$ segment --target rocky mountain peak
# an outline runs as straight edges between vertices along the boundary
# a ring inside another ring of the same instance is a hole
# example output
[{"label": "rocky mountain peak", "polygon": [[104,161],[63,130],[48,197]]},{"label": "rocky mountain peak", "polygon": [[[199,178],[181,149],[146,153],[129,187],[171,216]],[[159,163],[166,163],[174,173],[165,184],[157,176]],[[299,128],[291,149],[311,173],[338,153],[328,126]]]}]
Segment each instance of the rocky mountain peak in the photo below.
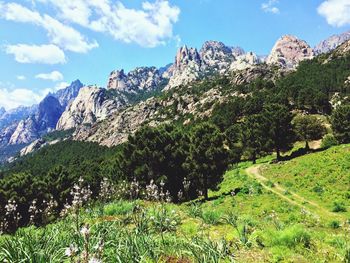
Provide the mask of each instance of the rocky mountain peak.
[{"label": "rocky mountain peak", "polygon": [[56,126],[56,130],[65,130],[77,127],[80,125],[89,125],[102,120],[108,116],[114,113],[119,107],[125,106],[125,102],[120,98],[112,99],[108,99],[106,96],[106,90],[95,86],[88,86],[81,88],[78,95],[76,98],[68,107],[63,113],[58,122]]},{"label": "rocky mountain peak", "polygon": [[290,69],[294,68],[298,65],[300,61],[307,59],[311,59],[314,57],[314,53],[310,46],[304,41],[297,38],[297,37],[290,35],[285,35],[278,40],[274,46],[267,60],[267,64],[276,64],[284,68]]},{"label": "rocky mountain peak", "polygon": [[31,142],[39,137],[37,125],[36,121],[33,116],[32,116],[28,118],[28,119],[20,121],[18,125],[12,135],[9,141],[9,144],[26,144]]},{"label": "rocky mountain peak", "polygon": [[125,84],[127,76],[125,74],[123,69],[121,70],[115,70],[111,72],[108,81],[107,88],[110,89],[122,90],[125,89]]},{"label": "rocky mountain peak", "polygon": [[46,97],[40,102],[37,114],[36,115],[36,119],[38,126],[39,131],[46,131],[50,130],[55,129],[56,125],[64,110],[64,108],[56,97],[50,95]]},{"label": "rocky mountain peak", "polygon": [[315,54],[317,55],[321,54],[328,53],[335,49],[341,45],[345,42],[349,40],[350,40],[350,31],[348,31],[346,32],[338,35],[334,35],[323,41],[318,44],[314,49]]},{"label": "rocky mountain peak", "polygon": [[83,86],[83,85],[78,78],[77,80],[73,81],[70,85],[63,89],[59,90],[55,93],[52,95],[56,98],[57,98],[59,102],[64,109],[71,103],[74,98],[78,95],[79,91]]},{"label": "rocky mountain peak", "polygon": [[183,47],[179,49],[176,55],[175,62],[175,64],[176,68],[180,69],[185,67],[191,63],[194,63],[200,65],[201,63],[201,58],[196,48],[188,48],[185,44]]},{"label": "rocky mountain peak", "polygon": [[124,70],[116,70],[111,73],[108,80],[107,89],[114,89],[122,92],[131,93],[136,93],[141,90],[144,91],[151,91],[159,87],[159,86],[164,80],[163,75],[162,77],[163,72],[160,72],[157,68],[153,67],[139,67],[125,74]]}]

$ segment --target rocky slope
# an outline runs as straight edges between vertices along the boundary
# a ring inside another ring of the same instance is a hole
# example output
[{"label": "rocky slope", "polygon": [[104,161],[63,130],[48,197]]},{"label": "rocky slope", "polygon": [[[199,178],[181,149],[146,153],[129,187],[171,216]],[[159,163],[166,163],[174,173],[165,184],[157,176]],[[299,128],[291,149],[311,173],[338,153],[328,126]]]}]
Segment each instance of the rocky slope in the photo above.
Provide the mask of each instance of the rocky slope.
[{"label": "rocky slope", "polygon": [[70,104],[75,97],[82,86],[81,82],[78,80],[71,83],[71,85],[64,89],[60,90],[55,93],[47,95],[39,104],[31,107],[21,107],[5,112],[0,119],[0,129],[0,138],[1,146],[4,147],[9,144],[11,145],[20,144],[27,144],[39,138],[43,135],[55,129],[56,125],[66,106]]},{"label": "rocky slope", "polygon": [[307,59],[311,59],[314,57],[314,53],[312,49],[306,42],[295,37],[296,36],[287,35],[280,38],[276,43],[267,59],[267,64],[273,65],[277,65],[283,68],[288,69],[293,69],[302,61]]},{"label": "rocky slope", "polygon": [[75,80],[67,87],[63,89],[57,91],[56,93],[52,94],[55,98],[57,98],[61,106],[65,109],[66,109],[69,104],[76,98],[80,90],[84,85],[79,81],[81,80]]},{"label": "rocky slope", "polygon": [[[8,127],[9,128],[0,132],[0,140],[16,143],[26,143],[40,136],[43,131],[55,128],[59,130],[77,129],[73,137],[78,140],[95,141],[108,146],[119,144],[124,141],[143,124],[157,125],[168,121],[182,119],[189,115],[196,117],[209,114],[215,102],[224,101],[228,96],[240,94],[223,94],[220,87],[214,86],[200,94],[191,95],[192,85],[205,78],[219,74],[227,76],[233,84],[246,84],[258,78],[273,80],[295,69],[301,61],[312,58],[317,54],[332,48],[347,38],[346,33],[342,37],[330,38],[313,51],[306,42],[290,35],[284,36],[277,41],[268,57],[261,57],[251,52],[247,53],[239,47],[230,47],[220,42],[207,40],[199,51],[195,48],[184,46],[179,49],[173,63],[159,69],[152,67],[141,67],[126,73],[122,70],[114,70],[109,76],[106,89],[90,86],[82,88],[82,84],[78,81],[72,83],[71,87],[52,95],[41,106],[48,105],[53,109],[40,111],[40,106],[36,106],[33,119],[32,114],[22,119],[20,125]],[[160,98],[150,98],[131,106],[130,97],[164,88],[164,96]],[[43,144],[39,139],[28,148],[35,149]],[[173,110],[169,116],[169,109]],[[28,130],[27,134],[23,129]],[[344,50],[348,47],[344,45]],[[275,70],[277,65],[279,70]]]},{"label": "rocky slope", "polygon": [[90,125],[102,120],[106,119],[109,115],[113,114],[117,109],[123,107],[126,103],[121,95],[113,99],[109,99],[106,93],[106,90],[95,86],[88,86],[82,88],[79,93],[76,99],[70,104],[66,110],[62,115],[58,121],[57,126],[56,125],[57,130],[65,130],[77,127],[81,125]]},{"label": "rocky slope", "polygon": [[258,65],[262,62],[254,53],[245,53],[243,49],[238,47],[231,47],[227,46],[221,42],[213,41],[206,41],[199,52],[194,48],[188,48],[186,45],[179,49],[176,55],[174,64],[162,75],[169,79],[169,82],[165,89],[167,90],[191,83],[192,81],[200,79],[205,76],[217,73],[222,75],[235,70],[241,70]]},{"label": "rocky slope", "polygon": [[314,49],[315,54],[318,55],[330,52],[349,40],[350,40],[350,31],[337,35],[334,35],[323,41],[318,44]]},{"label": "rocky slope", "polygon": [[140,91],[151,91],[157,89],[166,79],[162,75],[161,71],[154,67],[139,67],[132,71],[127,74],[124,73],[124,70],[119,70],[113,71],[110,75],[108,80],[107,89],[113,89],[117,90],[121,92],[130,93],[136,93]]},{"label": "rocky slope", "polygon": [[[161,98],[151,98],[132,106],[125,104],[115,108],[113,113],[108,116],[104,114],[103,117],[95,118],[86,117],[83,99],[89,104],[102,105],[101,101],[97,103],[99,96],[93,97],[85,93],[85,98],[78,96],[81,106],[68,113],[64,113],[58,125],[58,129],[76,128],[74,139],[88,141],[95,141],[108,146],[116,145],[125,141],[129,135],[133,133],[144,124],[154,125],[184,118],[188,115],[199,117],[210,113],[215,102],[227,100],[227,94],[223,95],[219,87],[215,87],[199,95],[191,95],[192,84],[206,76],[212,76],[216,74],[228,76],[233,84],[246,84],[258,78],[274,80],[287,70],[294,69],[299,62],[313,57],[313,51],[305,42],[291,36],[285,36],[277,42],[266,64],[262,58],[251,52],[246,53],[240,48],[229,47],[220,42],[212,41],[206,42],[200,50],[183,46],[178,50],[173,64],[157,72],[163,72],[162,78],[169,81],[162,93],[171,95],[167,99]],[[141,83],[130,79],[139,79],[133,74],[126,74],[122,71],[113,71],[108,82],[108,89],[131,92],[138,89],[129,83]],[[281,71],[274,71],[272,65],[280,67]],[[87,120],[72,121],[78,118],[73,116],[79,116]],[[180,93],[187,89],[186,95]],[[152,79],[159,74],[152,74]],[[81,123],[89,124],[91,125],[81,125]],[[203,105],[212,105],[206,107]]]},{"label": "rocky slope", "polygon": [[32,115],[37,111],[38,105],[32,105],[34,106],[27,107],[21,106],[17,108],[9,110],[8,111],[3,113],[0,117],[0,130],[5,128],[11,125],[13,125],[13,123],[17,123],[22,120],[27,118]]}]

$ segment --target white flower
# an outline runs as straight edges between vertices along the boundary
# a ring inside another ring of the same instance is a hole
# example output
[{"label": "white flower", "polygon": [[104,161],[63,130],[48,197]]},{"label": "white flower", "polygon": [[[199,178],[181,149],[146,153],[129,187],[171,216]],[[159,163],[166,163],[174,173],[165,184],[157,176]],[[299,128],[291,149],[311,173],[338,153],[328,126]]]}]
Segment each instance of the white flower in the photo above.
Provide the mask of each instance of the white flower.
[{"label": "white flower", "polygon": [[92,257],[94,258],[92,258],[87,262],[90,263],[101,263],[103,262],[99,259]]},{"label": "white flower", "polygon": [[88,236],[90,232],[89,226],[83,226],[81,229],[80,233],[84,236]]},{"label": "white flower", "polygon": [[67,257],[71,257],[75,255],[76,255],[76,254],[78,251],[77,247],[75,247],[75,246],[71,244],[67,249],[66,247],[65,254]]}]

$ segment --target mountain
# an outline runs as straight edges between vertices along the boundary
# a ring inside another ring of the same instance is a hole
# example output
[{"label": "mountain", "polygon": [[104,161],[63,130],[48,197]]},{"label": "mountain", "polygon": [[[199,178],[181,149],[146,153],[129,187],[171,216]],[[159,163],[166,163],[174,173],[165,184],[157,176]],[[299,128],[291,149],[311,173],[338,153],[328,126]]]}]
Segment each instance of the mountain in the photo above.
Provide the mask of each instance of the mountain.
[{"label": "mountain", "polygon": [[[54,129],[61,130],[76,129],[75,139],[99,141],[106,145],[115,145],[125,140],[129,134],[134,132],[145,123],[151,123],[156,124],[165,121],[163,109],[177,106],[175,119],[188,114],[201,114],[201,107],[207,104],[214,104],[212,98],[223,100],[228,99],[218,89],[214,88],[196,98],[190,96],[186,98],[181,97],[176,90],[167,100],[148,97],[156,91],[163,90],[163,94],[170,90],[180,88],[216,76],[227,76],[233,85],[247,85],[257,79],[261,79],[265,81],[274,81],[285,74],[296,69],[301,61],[314,58],[316,52],[304,41],[290,35],[279,38],[267,58],[257,55],[252,52],[245,52],[241,47],[230,47],[219,41],[206,41],[199,51],[195,48],[183,46],[177,52],[173,63],[158,69],[154,67],[139,67],[127,73],[123,69],[112,71],[108,77],[106,89],[93,86],[84,86],[79,80],[75,81],[68,87],[49,96],[35,108],[35,111],[25,117],[21,118],[21,126],[16,128],[16,136],[9,138],[9,132],[14,130],[12,126],[4,132],[3,141],[9,140],[13,143],[26,143],[33,139],[38,139],[44,134]],[[273,69],[277,66],[279,68],[277,72]],[[31,115],[35,115],[33,124]],[[184,102],[186,106],[181,106]]]},{"label": "mountain", "polygon": [[[294,88],[293,84],[305,79],[311,70],[318,76],[324,69],[329,73],[325,84],[333,88],[336,93],[340,87],[339,82],[344,75],[349,76],[344,70],[343,65],[337,59],[333,62],[337,67],[325,64],[328,59],[314,59],[313,51],[307,43],[292,36],[285,36],[277,41],[268,58],[267,63],[263,63],[262,59],[253,53],[247,53],[236,55],[232,54],[230,50],[220,43],[207,42],[200,52],[193,48],[183,47],[179,49],[174,63],[164,73],[169,79],[169,84],[163,91],[161,96],[149,98],[136,104],[118,108],[110,116],[105,115],[103,121],[93,123],[91,126],[77,125],[74,137],[77,140],[98,142],[103,145],[112,146],[125,142],[130,134],[135,132],[144,125],[157,126],[163,123],[178,122],[186,125],[195,119],[204,118],[211,115],[217,103],[221,103],[229,100],[233,97],[251,97],[248,86],[252,85],[256,88],[267,86],[273,87],[277,80],[286,79],[281,88],[285,89]],[[328,58],[332,60],[335,53],[344,58],[350,51],[350,40],[336,49]],[[301,98],[307,95],[312,97],[323,96],[328,96],[327,89],[321,89],[299,94],[296,90],[292,92]],[[306,63],[298,72],[299,61],[310,60],[310,69]],[[316,77],[311,79],[314,85],[320,86]],[[208,74],[209,69],[213,69],[213,75]],[[220,74],[220,66],[225,73]],[[212,77],[204,78],[205,74]],[[340,75],[336,77],[338,70]]]},{"label": "mountain", "polygon": [[37,114],[36,113],[35,119],[37,123],[37,128],[39,132],[47,132],[51,130],[55,129],[57,123],[63,112],[65,108],[64,105],[66,105],[70,100],[62,100],[63,106],[60,102],[56,97],[49,95],[48,96],[44,98],[42,102],[40,102]]},{"label": "mountain", "polygon": [[60,104],[64,109],[76,98],[78,94],[80,89],[84,86],[80,81],[81,80],[75,80],[67,87],[63,89],[57,91],[57,92],[51,95],[57,98]]},{"label": "mountain", "polygon": [[283,68],[288,69],[293,69],[302,61],[307,59],[311,59],[314,57],[314,53],[311,47],[304,41],[299,39],[294,36],[289,35],[285,35],[280,38],[276,43],[267,59],[267,64],[273,65],[277,65]]},{"label": "mountain", "polygon": [[337,35],[334,35],[323,41],[318,44],[314,49],[315,54],[318,55],[322,54],[327,53],[335,49],[342,44],[347,41],[350,40],[350,31]]},{"label": "mountain", "polygon": [[112,98],[108,98],[107,91],[106,89],[99,88],[95,86],[88,86],[82,88],[76,98],[68,107],[63,113],[58,121],[56,126],[57,130],[65,130],[77,127],[81,125],[90,125],[96,122],[104,119],[108,116],[112,114],[115,110],[127,104],[125,102],[121,94],[114,99]]},{"label": "mountain", "polygon": [[39,132],[37,124],[37,122],[34,116],[32,116],[28,118],[28,119],[20,121],[10,138],[9,143],[9,144],[13,145],[18,144],[27,144],[33,141],[39,137]]},{"label": "mountain", "polygon": [[8,126],[27,118],[32,115],[37,111],[38,105],[32,105],[34,106],[27,107],[21,106],[14,109],[9,110],[3,113],[0,117],[0,130],[5,128]]},{"label": "mountain", "polygon": [[130,93],[136,93],[140,91],[151,91],[155,89],[161,85],[165,80],[162,75],[161,71],[154,67],[139,67],[132,71],[127,74],[124,73],[124,70],[118,70],[111,72],[108,80],[107,89],[113,89],[117,90],[121,92]]},{"label": "mountain", "polygon": [[221,42],[215,41],[206,41],[203,45],[199,52],[194,48],[188,48],[186,45],[179,49],[175,57],[175,61],[164,74],[165,77],[169,78],[169,82],[165,89],[166,90],[183,85],[185,85],[195,80],[197,80],[209,75],[218,74],[224,75],[236,70],[242,70],[259,65],[262,61],[258,56],[251,52],[247,53],[240,47],[231,47],[227,46]]},{"label": "mountain", "polygon": [[[84,85],[78,80],[71,82],[71,85],[54,93],[48,94],[38,105],[34,105],[30,107],[24,107],[22,106],[8,111],[0,115],[0,150],[5,151],[6,147],[13,147],[15,145],[22,145],[24,146],[40,138],[47,133],[53,131],[56,127],[57,123],[65,109],[69,106],[78,94],[79,91]],[[20,146],[15,149],[21,150]]]}]

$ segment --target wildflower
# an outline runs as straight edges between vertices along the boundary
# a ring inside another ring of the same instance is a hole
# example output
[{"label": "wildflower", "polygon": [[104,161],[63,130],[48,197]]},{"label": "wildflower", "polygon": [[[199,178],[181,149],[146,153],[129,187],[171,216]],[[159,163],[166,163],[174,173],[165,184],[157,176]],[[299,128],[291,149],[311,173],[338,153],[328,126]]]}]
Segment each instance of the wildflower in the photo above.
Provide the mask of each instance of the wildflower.
[{"label": "wildflower", "polygon": [[100,259],[93,257],[90,259],[89,259],[88,263],[102,263],[102,261]]},{"label": "wildflower", "polygon": [[183,184],[185,192],[188,194],[188,193],[190,186],[191,182],[185,177],[183,181]]},{"label": "wildflower", "polygon": [[172,199],[169,191],[167,189],[165,196],[166,196],[165,199],[166,202],[169,203],[173,200]]},{"label": "wildflower", "polygon": [[182,190],[180,190],[177,195],[179,201],[181,201],[183,197],[183,193]]},{"label": "wildflower", "polygon": [[77,254],[78,250],[78,249],[75,245],[71,244],[68,248],[65,249],[65,255],[68,257],[73,257]]},{"label": "wildflower", "polygon": [[34,224],[36,219],[38,215],[41,211],[40,210],[37,206],[37,201],[35,200],[34,199],[29,207],[28,212],[30,216],[30,223],[33,224]]},{"label": "wildflower", "polygon": [[82,227],[80,232],[84,237],[88,237],[90,233],[89,225],[86,225]]}]

